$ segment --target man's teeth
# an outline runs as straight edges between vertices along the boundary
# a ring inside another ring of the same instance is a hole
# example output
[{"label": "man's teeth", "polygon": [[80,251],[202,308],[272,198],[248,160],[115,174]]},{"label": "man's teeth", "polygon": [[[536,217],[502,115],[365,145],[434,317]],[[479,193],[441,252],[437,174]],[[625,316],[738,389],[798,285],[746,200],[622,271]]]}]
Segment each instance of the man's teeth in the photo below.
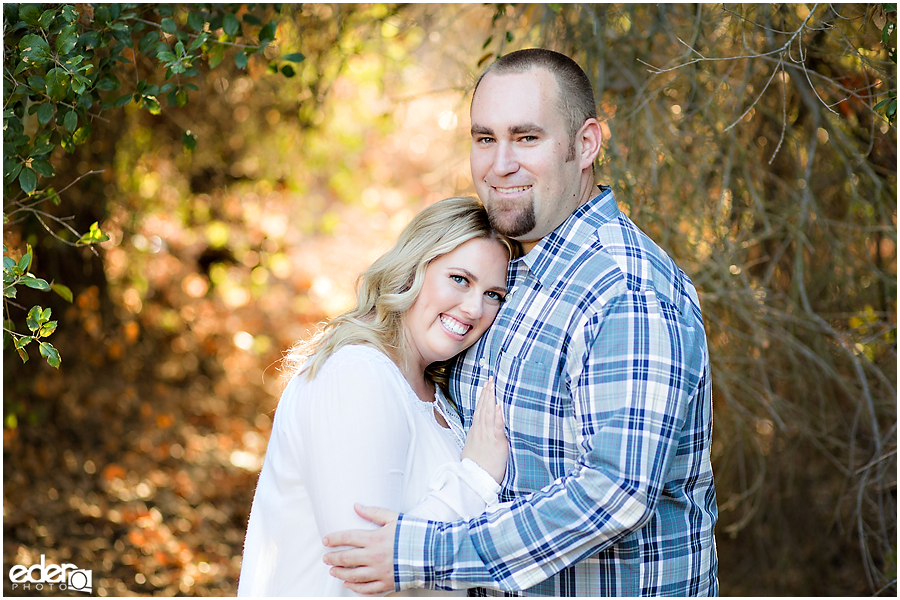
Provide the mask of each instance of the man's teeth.
[{"label": "man's teeth", "polygon": [[441,321],[445,328],[454,333],[460,335],[464,335],[470,328],[470,326],[461,323],[455,320],[445,316],[441,316]]},{"label": "man's teeth", "polygon": [[524,191],[530,188],[532,186],[518,186],[520,187],[502,188],[496,188],[499,192],[504,193],[516,193]]}]

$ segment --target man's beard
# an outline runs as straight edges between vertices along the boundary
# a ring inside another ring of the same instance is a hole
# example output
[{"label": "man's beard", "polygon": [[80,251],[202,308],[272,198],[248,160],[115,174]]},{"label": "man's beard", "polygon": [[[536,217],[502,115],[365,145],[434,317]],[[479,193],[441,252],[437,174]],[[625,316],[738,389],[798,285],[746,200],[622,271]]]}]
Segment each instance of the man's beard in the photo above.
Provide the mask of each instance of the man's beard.
[{"label": "man's beard", "polygon": [[[529,202],[526,206],[517,209],[500,207],[496,201],[487,208],[488,216],[491,226],[500,233],[512,238],[516,238],[524,235],[532,231],[536,225],[536,220],[533,202]],[[506,221],[511,214],[515,217],[510,223],[504,221],[504,217],[507,217]]]}]

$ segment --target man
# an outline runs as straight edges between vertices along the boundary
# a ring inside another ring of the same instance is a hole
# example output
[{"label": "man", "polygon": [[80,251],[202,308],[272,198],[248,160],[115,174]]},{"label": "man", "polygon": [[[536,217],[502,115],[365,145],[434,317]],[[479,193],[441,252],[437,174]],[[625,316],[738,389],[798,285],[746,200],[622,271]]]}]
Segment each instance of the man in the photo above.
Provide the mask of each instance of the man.
[{"label": "man", "polygon": [[601,133],[589,79],[571,59],[548,50],[532,49],[508,54],[486,69],[473,94],[471,166],[475,187],[495,227],[520,241],[527,255],[510,264],[509,285],[512,293],[488,334],[461,359],[453,375],[453,392],[463,405],[466,424],[470,422],[478,387],[492,374],[509,429],[510,460],[499,507],[468,522],[434,523],[372,508],[358,508],[359,514],[385,527],[372,531],[339,532],[325,537],[327,546],[350,545],[359,548],[325,555],[332,572],[356,592],[371,593],[422,587],[440,589],[487,588],[555,596],[717,595],[717,561],[713,532],[717,514],[710,456],[712,417],[709,358],[697,295],[688,277],[618,209],[610,189],[593,185],[593,164],[600,150]]}]

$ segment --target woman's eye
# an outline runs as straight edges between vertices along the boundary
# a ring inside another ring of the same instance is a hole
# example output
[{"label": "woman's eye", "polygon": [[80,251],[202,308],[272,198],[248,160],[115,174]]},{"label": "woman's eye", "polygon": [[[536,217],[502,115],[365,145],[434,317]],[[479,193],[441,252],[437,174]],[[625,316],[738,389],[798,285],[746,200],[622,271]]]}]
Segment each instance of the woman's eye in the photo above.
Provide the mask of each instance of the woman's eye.
[{"label": "woman's eye", "polygon": [[485,295],[490,299],[496,302],[501,303],[505,301],[505,295],[498,293],[500,292],[488,291]]},{"label": "woman's eye", "polygon": [[454,282],[462,285],[468,283],[468,281],[464,276],[458,275],[451,275],[450,277]]}]

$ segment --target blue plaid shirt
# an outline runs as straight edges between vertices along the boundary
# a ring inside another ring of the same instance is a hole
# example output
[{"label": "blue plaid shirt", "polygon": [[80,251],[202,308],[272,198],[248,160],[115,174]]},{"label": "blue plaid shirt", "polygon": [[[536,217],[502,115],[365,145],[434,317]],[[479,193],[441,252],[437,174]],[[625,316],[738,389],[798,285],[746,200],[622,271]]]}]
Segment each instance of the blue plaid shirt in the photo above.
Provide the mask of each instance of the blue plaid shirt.
[{"label": "blue plaid shirt", "polygon": [[477,587],[534,595],[569,596],[718,595],[717,560],[714,537],[717,510],[710,456],[712,417],[710,363],[697,294],[687,275],[619,210],[609,188],[604,188],[522,258],[510,264],[509,283],[512,293],[488,333],[459,360],[452,379],[453,396],[460,400],[465,427],[470,425],[479,387],[493,374],[499,401],[503,404],[512,454],[498,507],[467,522],[437,523],[402,515],[396,531],[395,588],[459,589]]}]

